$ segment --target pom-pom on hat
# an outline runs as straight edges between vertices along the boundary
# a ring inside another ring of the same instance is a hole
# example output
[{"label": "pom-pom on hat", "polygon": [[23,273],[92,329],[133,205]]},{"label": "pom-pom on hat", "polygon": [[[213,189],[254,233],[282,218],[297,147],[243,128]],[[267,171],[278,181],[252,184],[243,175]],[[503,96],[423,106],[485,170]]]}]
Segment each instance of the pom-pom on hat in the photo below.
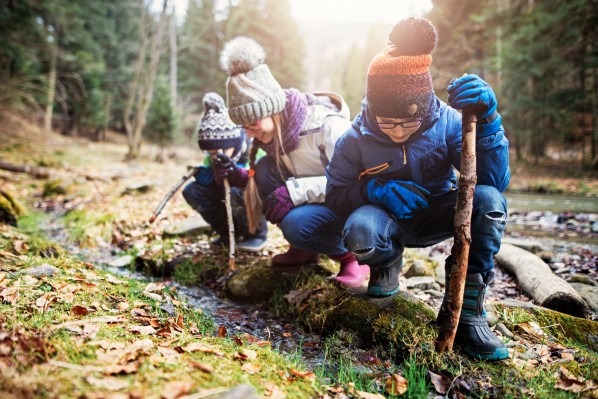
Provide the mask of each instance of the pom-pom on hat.
[{"label": "pom-pom on hat", "polygon": [[229,116],[223,98],[215,92],[210,92],[205,94],[203,98],[204,112],[198,127],[198,145],[203,150],[214,150],[232,148],[236,148],[241,140],[241,128],[232,121]]},{"label": "pom-pom on hat", "polygon": [[437,35],[435,27],[427,19],[411,17],[400,21],[394,25],[389,35],[390,45],[378,53],[371,61],[368,72],[366,94],[368,105],[376,116],[395,118],[427,119],[430,115],[434,97],[434,92],[429,67],[432,61],[431,54],[437,45]]},{"label": "pom-pom on hat", "polygon": [[250,124],[259,119],[279,113],[284,109],[286,98],[283,90],[271,73],[268,66],[264,64],[265,52],[262,46],[251,38],[241,36],[231,40],[225,44],[220,57],[220,66],[228,73],[227,86],[227,99],[231,120],[240,125]]}]

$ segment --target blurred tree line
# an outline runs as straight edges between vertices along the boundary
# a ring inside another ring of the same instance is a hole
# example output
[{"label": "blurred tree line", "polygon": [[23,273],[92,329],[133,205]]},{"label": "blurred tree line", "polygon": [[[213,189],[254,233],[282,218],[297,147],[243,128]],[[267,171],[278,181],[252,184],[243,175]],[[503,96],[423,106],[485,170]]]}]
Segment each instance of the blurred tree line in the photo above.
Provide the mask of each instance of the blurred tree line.
[{"label": "blurred tree line", "polygon": [[[306,79],[304,68],[306,49],[315,43],[304,43],[299,24],[292,18],[290,0],[190,0],[184,20],[175,20],[173,0],[111,0],[84,2],[76,0],[2,0],[0,4],[0,29],[3,39],[0,45],[0,107],[25,110],[44,124],[70,135],[84,134],[102,140],[108,128],[127,134],[130,158],[138,156],[141,136],[166,145],[191,134],[202,108],[201,99],[206,91],[215,91],[225,96],[226,73],[219,68],[219,54],[225,42],[238,34],[253,37],[265,47],[268,65],[282,86],[303,89]],[[586,165],[597,165],[598,137],[598,0],[543,1],[527,0],[436,0],[428,16],[438,28],[439,40],[432,67],[436,93],[445,100],[447,81],[466,72],[479,74],[494,87],[508,135],[519,159],[539,160],[553,147],[574,151]],[[374,23],[361,42],[330,44],[347,46],[345,55],[327,63],[330,87],[320,88],[339,91],[346,99],[354,115],[358,112],[365,89],[366,73],[371,57],[386,45],[388,26]],[[323,35],[321,40],[333,40]]]}]

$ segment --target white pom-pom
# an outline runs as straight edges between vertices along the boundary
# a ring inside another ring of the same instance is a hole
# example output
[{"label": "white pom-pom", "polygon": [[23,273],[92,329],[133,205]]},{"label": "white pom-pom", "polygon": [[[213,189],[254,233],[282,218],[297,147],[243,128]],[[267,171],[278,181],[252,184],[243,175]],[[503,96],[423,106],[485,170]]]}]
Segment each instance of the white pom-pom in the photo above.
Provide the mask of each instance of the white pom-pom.
[{"label": "white pom-pom", "polygon": [[212,110],[218,113],[225,109],[225,104],[223,98],[215,92],[209,92],[204,95],[202,102],[203,101],[205,111]]},{"label": "white pom-pom", "polygon": [[224,70],[231,76],[241,73],[245,73],[253,69],[264,62],[265,58],[265,52],[262,46],[257,42],[251,38],[240,36],[226,43],[220,55],[220,67]]}]

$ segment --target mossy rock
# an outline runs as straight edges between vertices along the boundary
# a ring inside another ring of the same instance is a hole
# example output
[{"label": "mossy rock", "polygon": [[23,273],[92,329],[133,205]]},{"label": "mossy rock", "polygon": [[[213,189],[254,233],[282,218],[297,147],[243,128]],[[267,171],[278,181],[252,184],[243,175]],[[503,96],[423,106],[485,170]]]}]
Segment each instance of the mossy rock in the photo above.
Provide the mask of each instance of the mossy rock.
[{"label": "mossy rock", "polygon": [[[556,337],[559,341],[566,340],[576,341],[586,346],[594,351],[598,351],[598,322],[587,319],[575,317],[535,305],[530,305],[525,303],[521,303],[521,308],[518,301],[511,300],[494,303],[493,307],[500,313],[502,309],[508,308],[517,313],[517,319],[524,320],[535,320],[541,327],[545,327],[547,332]],[[515,326],[508,326],[507,327],[512,328]]]},{"label": "mossy rock", "polygon": [[435,326],[435,312],[426,304],[403,291],[391,298],[374,299],[331,286],[315,289],[298,311],[300,320],[309,328],[319,333],[340,329],[348,329],[356,332],[359,337],[367,341],[374,341],[383,345],[390,344],[396,355],[405,356],[411,349],[428,342],[428,347],[433,348],[433,342],[437,335],[437,330]]},{"label": "mossy rock", "polygon": [[297,268],[274,268],[268,264],[258,264],[250,267],[241,268],[228,279],[226,285],[226,292],[229,297],[236,300],[251,302],[262,301],[269,299],[276,291],[286,292],[290,290],[296,285],[299,280],[309,279],[310,275],[316,274],[316,267],[309,265]]},{"label": "mossy rock", "polygon": [[25,207],[17,200],[13,194],[9,192],[4,190],[0,190],[0,223],[8,224],[17,227],[17,219],[19,216],[23,216],[27,214]]}]

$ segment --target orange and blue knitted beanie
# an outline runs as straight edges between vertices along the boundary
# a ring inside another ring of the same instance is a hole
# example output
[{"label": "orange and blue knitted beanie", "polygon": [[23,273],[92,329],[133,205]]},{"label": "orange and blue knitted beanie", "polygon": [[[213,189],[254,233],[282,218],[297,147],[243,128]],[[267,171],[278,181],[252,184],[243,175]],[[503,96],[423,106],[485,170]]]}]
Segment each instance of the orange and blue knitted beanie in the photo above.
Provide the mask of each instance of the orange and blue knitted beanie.
[{"label": "orange and blue knitted beanie", "polygon": [[378,53],[372,60],[369,67],[367,79],[366,97],[368,105],[376,116],[391,118],[427,119],[431,110],[434,98],[434,92],[429,67],[432,61],[431,54],[437,45],[437,35],[435,27],[427,19],[411,17],[400,21],[394,26],[389,34],[390,45]]}]

